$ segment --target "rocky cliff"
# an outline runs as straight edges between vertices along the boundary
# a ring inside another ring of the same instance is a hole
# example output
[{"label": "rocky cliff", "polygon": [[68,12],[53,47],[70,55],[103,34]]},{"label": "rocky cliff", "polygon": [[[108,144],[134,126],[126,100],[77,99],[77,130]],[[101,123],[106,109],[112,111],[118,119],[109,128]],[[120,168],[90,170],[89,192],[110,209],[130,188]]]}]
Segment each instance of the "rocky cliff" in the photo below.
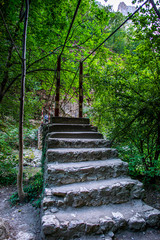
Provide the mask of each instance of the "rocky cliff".
[{"label": "rocky cliff", "polygon": [[124,2],[120,2],[120,4],[118,6],[118,10],[116,10],[120,12],[124,15],[127,16],[129,12],[130,13],[132,13],[137,9],[133,6],[127,6]]}]

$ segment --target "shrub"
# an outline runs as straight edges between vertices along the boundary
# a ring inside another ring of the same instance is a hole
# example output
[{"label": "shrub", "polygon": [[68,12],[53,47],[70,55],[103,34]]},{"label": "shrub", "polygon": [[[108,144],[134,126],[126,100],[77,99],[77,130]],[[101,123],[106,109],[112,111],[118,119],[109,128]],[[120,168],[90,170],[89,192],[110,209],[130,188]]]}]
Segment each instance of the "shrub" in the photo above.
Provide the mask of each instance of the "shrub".
[{"label": "shrub", "polygon": [[[41,196],[42,191],[43,187],[43,174],[40,172],[38,172],[34,177],[30,178],[30,179],[27,186],[24,187],[24,192],[28,194],[26,194],[25,202],[33,202],[34,206],[40,206]],[[16,192],[10,197],[10,201],[12,205],[15,205],[19,203],[18,193]]]},{"label": "shrub", "polygon": [[[18,134],[18,128],[17,126],[10,123],[11,122],[7,122],[3,125],[1,120],[0,122],[0,172],[0,184],[5,185],[11,184],[15,184],[17,179],[17,172],[18,158],[15,153],[15,150],[18,150],[19,145]],[[37,145],[37,129],[30,129],[24,128],[24,146],[28,147],[32,145],[32,147]]]},{"label": "shrub", "polygon": [[[134,178],[139,178],[145,183],[153,182],[160,177],[160,161],[152,160],[152,166],[149,165],[149,163],[146,170],[146,166],[144,163],[143,158],[144,160],[144,155],[139,153],[137,149],[132,145],[125,146],[121,145],[118,145],[117,149],[118,149],[120,159],[121,158],[128,163],[129,174]],[[149,162],[146,157],[144,162],[148,163]]]}]

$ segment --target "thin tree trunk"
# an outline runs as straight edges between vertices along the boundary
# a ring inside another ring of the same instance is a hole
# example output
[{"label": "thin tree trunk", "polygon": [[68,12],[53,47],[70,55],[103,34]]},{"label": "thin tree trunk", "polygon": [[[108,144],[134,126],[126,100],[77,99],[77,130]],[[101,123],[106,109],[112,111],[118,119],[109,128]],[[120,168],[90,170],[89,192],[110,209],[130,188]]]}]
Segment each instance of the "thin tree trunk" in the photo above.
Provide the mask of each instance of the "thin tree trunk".
[{"label": "thin tree trunk", "polygon": [[17,184],[19,200],[22,201],[24,200],[25,196],[25,194],[23,190],[23,130],[24,112],[24,106],[25,90],[25,86],[26,68],[26,48],[27,30],[28,21],[29,9],[29,0],[25,0],[26,4],[25,18],[24,23],[23,39],[22,54],[22,69],[21,88],[21,93],[20,104],[20,108],[19,127],[19,170],[17,178]]},{"label": "thin tree trunk", "polygon": [[155,158],[155,159],[157,162],[160,154],[160,114],[158,114],[158,118],[157,123],[158,127],[157,128],[157,134],[156,145]]}]

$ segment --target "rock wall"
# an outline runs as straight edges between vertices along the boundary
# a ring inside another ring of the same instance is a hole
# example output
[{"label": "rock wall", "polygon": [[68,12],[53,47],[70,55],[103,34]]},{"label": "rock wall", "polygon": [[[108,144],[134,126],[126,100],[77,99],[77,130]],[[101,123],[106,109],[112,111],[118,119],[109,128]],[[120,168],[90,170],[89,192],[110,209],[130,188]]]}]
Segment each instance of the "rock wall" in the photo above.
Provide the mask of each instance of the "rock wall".
[{"label": "rock wall", "polygon": [[128,13],[132,13],[137,9],[133,6],[127,6],[124,2],[120,2],[120,4],[118,6],[118,10],[116,11],[121,12],[125,17],[126,15],[127,17]]}]

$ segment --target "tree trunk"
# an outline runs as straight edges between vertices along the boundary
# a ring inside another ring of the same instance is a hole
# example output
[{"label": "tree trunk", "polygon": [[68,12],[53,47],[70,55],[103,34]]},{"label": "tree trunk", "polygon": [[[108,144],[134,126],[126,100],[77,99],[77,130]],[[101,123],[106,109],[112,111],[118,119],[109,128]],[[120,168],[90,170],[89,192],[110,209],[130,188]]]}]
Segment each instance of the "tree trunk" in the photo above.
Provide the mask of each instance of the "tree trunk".
[{"label": "tree trunk", "polygon": [[21,93],[20,104],[20,108],[19,127],[19,170],[17,178],[17,182],[18,194],[20,202],[21,202],[24,200],[25,196],[25,194],[23,190],[23,129],[24,111],[24,104],[25,90],[25,86],[26,68],[26,48],[27,30],[28,21],[29,9],[29,0],[25,0],[26,4],[25,18],[24,23],[23,37],[22,56],[22,69],[21,88]]},{"label": "tree trunk", "polygon": [[158,114],[157,121],[157,132],[156,147],[155,155],[155,159],[157,162],[160,154],[160,114]]}]

